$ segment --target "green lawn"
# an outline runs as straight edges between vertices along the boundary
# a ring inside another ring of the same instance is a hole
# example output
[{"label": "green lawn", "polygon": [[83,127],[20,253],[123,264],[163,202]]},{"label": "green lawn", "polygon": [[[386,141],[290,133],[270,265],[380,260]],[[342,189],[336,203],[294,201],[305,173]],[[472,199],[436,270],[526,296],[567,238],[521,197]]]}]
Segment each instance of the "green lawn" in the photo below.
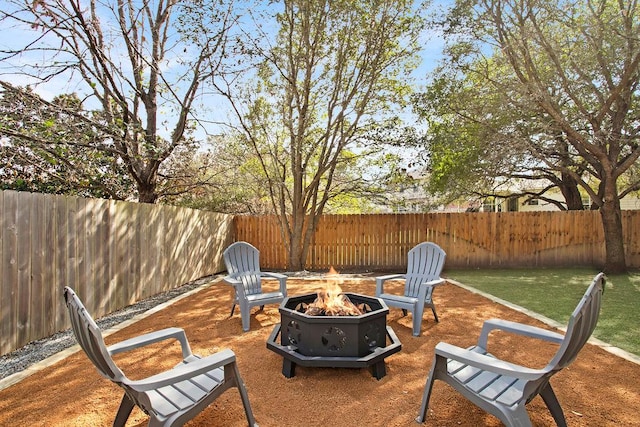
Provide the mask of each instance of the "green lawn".
[{"label": "green lawn", "polygon": [[[533,269],[481,270],[446,270],[442,275],[538,313],[564,324],[568,323],[568,318],[593,278],[599,272],[589,269]],[[624,275],[607,276],[607,280],[600,317],[594,336],[601,340],[634,354],[640,356],[640,273],[632,273]]]}]

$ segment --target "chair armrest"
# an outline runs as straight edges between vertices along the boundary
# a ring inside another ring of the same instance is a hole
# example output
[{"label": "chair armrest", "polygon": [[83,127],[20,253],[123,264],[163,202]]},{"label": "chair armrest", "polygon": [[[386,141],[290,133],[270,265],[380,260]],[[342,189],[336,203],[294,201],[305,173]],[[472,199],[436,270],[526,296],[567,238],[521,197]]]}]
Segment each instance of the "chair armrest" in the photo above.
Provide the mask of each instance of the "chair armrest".
[{"label": "chair armrest", "polygon": [[241,284],[241,281],[231,276],[225,276],[223,279],[223,281],[229,285],[230,285],[235,287],[237,284]]},{"label": "chair armrest", "polygon": [[235,354],[231,349],[226,349],[214,354],[189,363],[181,364],[170,370],[141,380],[130,381],[126,384],[139,391],[145,391],[155,389],[189,379],[234,362],[236,359]]},{"label": "chair armrest", "polygon": [[539,378],[545,371],[538,369],[534,369],[508,362],[489,356],[467,349],[462,348],[446,343],[442,342],[436,345],[435,352],[436,356],[440,356],[487,371],[498,374],[505,375],[525,380],[533,380]]},{"label": "chair armrest", "polygon": [[107,351],[112,355],[135,349],[158,342],[170,339],[175,339],[179,341],[181,345],[183,360],[192,355],[190,347],[187,340],[186,335],[183,329],[173,327],[145,334],[119,342],[108,347]]},{"label": "chair armrest", "polygon": [[493,330],[500,330],[547,341],[559,344],[563,341],[564,337],[563,335],[552,331],[529,325],[501,319],[490,319],[484,322],[478,342],[478,346],[487,349],[488,337]]},{"label": "chair armrest", "polygon": [[421,301],[426,301],[427,297],[431,298],[432,292],[435,287],[443,284],[447,281],[441,278],[424,282],[423,282],[418,290],[418,299]]},{"label": "chair armrest", "polygon": [[393,274],[382,276],[376,277],[376,294],[377,296],[383,293],[383,283],[388,280],[399,279],[404,279],[407,275],[403,273],[404,274]]},{"label": "chair armrest", "polygon": [[261,272],[262,277],[274,278],[279,280],[279,288],[281,293],[286,297],[287,295],[286,281],[288,278],[286,275],[278,273],[272,272]]},{"label": "chair armrest", "polygon": [[288,277],[285,275],[280,273],[270,272],[261,272],[261,275],[266,277],[270,277],[280,279],[285,279]]},{"label": "chair armrest", "polygon": [[442,278],[438,278],[438,279],[431,280],[423,283],[422,285],[427,286],[431,286],[433,287],[445,284],[446,282],[446,280]]},{"label": "chair armrest", "polygon": [[237,296],[241,296],[239,297],[244,298],[245,292],[244,286],[242,285],[242,281],[231,276],[224,276],[223,281],[230,285],[234,288],[236,295]]}]

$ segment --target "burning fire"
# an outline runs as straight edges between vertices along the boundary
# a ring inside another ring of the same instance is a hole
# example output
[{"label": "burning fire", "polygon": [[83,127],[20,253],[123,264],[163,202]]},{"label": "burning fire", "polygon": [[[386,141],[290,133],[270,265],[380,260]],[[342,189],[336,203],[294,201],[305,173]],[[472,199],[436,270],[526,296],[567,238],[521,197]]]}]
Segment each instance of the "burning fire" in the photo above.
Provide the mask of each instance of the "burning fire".
[{"label": "burning fire", "polygon": [[327,281],[326,287],[317,292],[317,297],[313,303],[307,304],[302,303],[301,311],[308,315],[317,316],[323,315],[330,316],[357,316],[372,310],[365,304],[360,304],[357,306],[351,302],[349,298],[344,294],[339,284],[340,280],[336,276],[340,275],[332,266],[326,275],[335,278]]}]

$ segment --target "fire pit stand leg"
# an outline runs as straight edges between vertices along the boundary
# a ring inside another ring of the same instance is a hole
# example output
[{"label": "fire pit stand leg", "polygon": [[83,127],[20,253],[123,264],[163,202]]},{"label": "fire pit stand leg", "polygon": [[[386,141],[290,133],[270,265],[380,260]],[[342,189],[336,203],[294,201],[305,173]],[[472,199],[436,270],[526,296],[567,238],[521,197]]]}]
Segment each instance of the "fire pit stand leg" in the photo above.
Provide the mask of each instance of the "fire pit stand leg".
[{"label": "fire pit stand leg", "polygon": [[288,358],[284,357],[283,360],[283,364],[282,371],[283,375],[287,378],[291,378],[295,376],[295,370],[296,364]]},{"label": "fire pit stand leg", "polygon": [[385,376],[386,374],[386,366],[384,360],[380,360],[382,361],[375,363],[369,367],[370,372],[372,376],[379,380]]}]

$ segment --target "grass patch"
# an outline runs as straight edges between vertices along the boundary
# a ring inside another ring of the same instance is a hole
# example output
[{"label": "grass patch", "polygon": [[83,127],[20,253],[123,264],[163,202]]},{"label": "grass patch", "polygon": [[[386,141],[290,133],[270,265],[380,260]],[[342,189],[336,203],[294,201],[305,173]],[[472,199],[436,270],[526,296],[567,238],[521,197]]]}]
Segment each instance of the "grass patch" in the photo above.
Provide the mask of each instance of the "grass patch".
[{"label": "grass patch", "polygon": [[[448,270],[442,275],[538,313],[566,325],[573,310],[593,278],[599,272],[589,269],[517,269],[487,270]],[[623,275],[608,275],[603,300],[599,321],[594,334],[596,338],[634,354],[640,356],[640,273],[630,273]]]}]

